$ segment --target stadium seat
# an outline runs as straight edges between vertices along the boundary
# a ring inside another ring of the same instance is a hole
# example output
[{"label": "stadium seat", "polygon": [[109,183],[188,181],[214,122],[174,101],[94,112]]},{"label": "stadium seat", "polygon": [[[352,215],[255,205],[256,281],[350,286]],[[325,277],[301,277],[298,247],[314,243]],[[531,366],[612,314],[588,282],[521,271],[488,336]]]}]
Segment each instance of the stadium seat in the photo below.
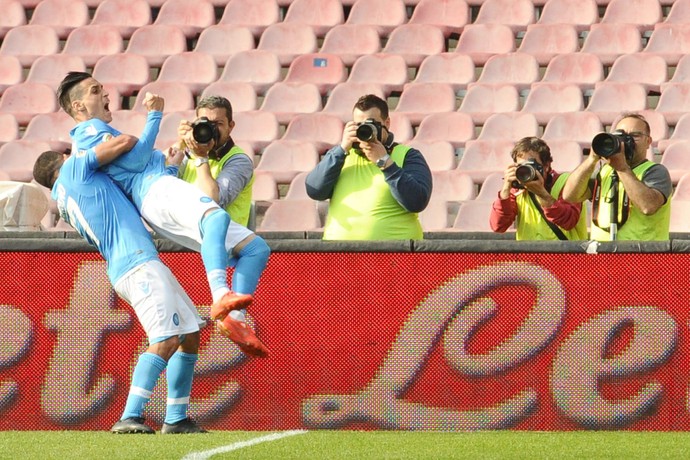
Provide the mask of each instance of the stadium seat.
[{"label": "stadium seat", "polygon": [[356,0],[352,6],[346,21],[349,24],[363,24],[375,26],[381,36],[386,37],[397,27],[407,22],[407,14],[405,5],[402,0],[378,0],[374,2],[367,0]]},{"label": "stadium seat", "polygon": [[548,143],[552,140],[569,140],[578,142],[581,148],[590,148],[592,138],[597,134],[604,131],[604,127],[596,114],[592,112],[581,111],[583,112],[561,113],[554,115],[545,127],[541,138]]},{"label": "stadium seat", "polygon": [[586,94],[592,91],[597,82],[603,81],[604,77],[604,70],[603,65],[598,57],[594,54],[582,52],[565,54],[555,56],[548,65],[542,79],[543,82],[571,83],[579,86]]},{"label": "stadium seat", "polygon": [[390,122],[390,132],[394,133],[394,138],[397,143],[405,143],[411,140],[414,135],[414,130],[411,122],[404,113],[396,112],[389,112]]},{"label": "stadium seat", "polygon": [[251,112],[240,112],[232,115],[236,125],[232,133],[233,138],[238,144],[243,143],[249,145],[253,151],[258,152],[267,145],[280,137],[280,125],[275,115],[271,112],[259,111],[253,111]]},{"label": "stadium seat", "polygon": [[320,111],[322,107],[321,95],[317,86],[310,83],[291,83],[279,82],[271,86],[266,93],[262,104],[260,110],[274,113],[279,123],[287,125],[294,116],[301,113],[314,113]]},{"label": "stadium seat", "polygon": [[302,54],[313,53],[317,51],[317,37],[311,28],[306,28],[298,24],[292,23],[278,23],[267,27],[261,37],[257,46],[257,50],[263,50],[272,52],[276,54],[282,66],[288,66],[298,56]]},{"label": "stadium seat", "polygon": [[320,229],[322,226],[319,212],[317,208],[317,202],[310,200],[275,200],[266,211],[262,221],[258,226],[256,230],[263,231],[311,231]]},{"label": "stadium seat", "polygon": [[283,81],[287,83],[310,83],[316,85],[321,95],[324,96],[340,83],[345,81],[347,76],[347,70],[343,62],[338,55],[332,54],[314,53],[301,55],[293,60]]},{"label": "stadium seat", "polygon": [[16,119],[12,114],[8,113],[0,113],[0,145],[12,141],[19,139],[19,126]]},{"label": "stadium seat", "polygon": [[680,118],[683,114],[690,111],[690,83],[667,83],[662,85],[661,89],[661,93],[655,110],[663,114],[668,124],[672,126],[676,125]]},{"label": "stadium seat", "polygon": [[[487,175],[484,181],[480,184],[479,191],[475,199],[477,201],[483,201],[492,202],[498,197],[498,192],[502,189],[504,182],[504,171],[497,171]],[[509,160],[506,164],[507,166],[510,162]]]},{"label": "stadium seat", "polygon": [[663,22],[666,24],[685,24],[690,23],[690,1],[686,0],[672,0],[670,9]]},{"label": "stadium seat", "polygon": [[575,26],[568,24],[534,24],[529,25],[518,49],[518,53],[524,53],[534,56],[539,65],[546,66],[554,56],[561,54],[578,52],[579,46],[579,36]]},{"label": "stadium seat", "polygon": [[14,0],[0,0],[0,10],[4,12],[0,17],[0,39],[3,39],[8,31],[19,26],[26,25],[27,21],[25,10],[20,1]]},{"label": "stadium seat", "polygon": [[289,184],[299,172],[307,172],[312,170],[317,164],[319,160],[319,154],[316,148],[311,142],[304,141],[278,140],[267,146],[262,153],[258,164],[255,170],[270,173],[278,184]]},{"label": "stadium seat", "polygon": [[454,148],[460,148],[464,147],[465,143],[475,137],[475,127],[473,122],[471,116],[465,113],[455,111],[448,113],[434,113],[428,115],[421,121],[413,141],[422,142],[448,141]]},{"label": "stadium seat", "polygon": [[460,169],[452,169],[454,170],[432,171],[433,187],[431,199],[436,201],[457,202],[475,199],[477,188],[471,177]]},{"label": "stadium seat", "polygon": [[682,57],[690,53],[690,24],[666,24],[662,23],[657,25],[652,32],[646,45],[642,52],[658,54],[662,56],[670,66],[676,65]]},{"label": "stadium seat", "polygon": [[70,131],[77,123],[64,111],[58,112],[38,114],[31,119],[22,138],[25,141],[40,141],[49,143],[52,150],[60,151],[64,151],[71,147],[72,141],[70,137]]},{"label": "stadium seat", "polygon": [[48,55],[59,53],[60,49],[59,39],[57,33],[51,27],[44,25],[22,25],[13,28],[7,32],[0,46],[0,55],[11,55],[16,57],[20,62],[24,68],[29,68],[38,57]]},{"label": "stadium seat", "polygon": [[563,113],[580,111],[584,109],[584,101],[582,91],[576,84],[566,83],[549,82],[543,83],[539,82],[532,85],[528,95],[527,96],[522,111],[533,114],[540,125],[545,126],[552,117],[557,113]]},{"label": "stadium seat", "polygon": [[686,200],[672,198],[671,207],[670,225],[669,230],[673,233],[688,233],[688,229],[690,229],[690,201]]},{"label": "stadium seat", "polygon": [[423,60],[428,56],[437,54],[446,51],[445,46],[445,38],[441,30],[422,24],[404,24],[395,28],[390,34],[382,53],[401,55],[409,67],[419,67]]},{"label": "stadium seat", "polygon": [[0,146],[0,170],[5,172],[9,176],[9,180],[13,181],[29,183],[33,180],[33,166],[38,156],[44,151],[51,150],[51,146],[46,142],[28,141],[19,140],[6,143]]},{"label": "stadium seat", "polygon": [[661,84],[666,82],[668,78],[668,67],[666,62],[661,56],[644,53],[634,53],[620,56],[613,64],[604,82],[637,83],[642,84],[648,92],[659,92]]},{"label": "stadium seat", "polygon": [[[311,199],[308,195],[306,191],[306,178],[309,172],[299,172],[293,179],[290,183],[289,187],[284,197],[285,200],[304,200]],[[323,202],[327,206],[327,202]]]},{"label": "stadium seat", "polygon": [[[681,58],[678,62],[673,73],[672,78],[668,81],[671,83],[690,83],[690,56],[686,55]],[[664,59],[660,57],[662,56],[652,55],[655,58]]]},{"label": "stadium seat", "polygon": [[554,170],[560,173],[570,172],[577,168],[577,166],[584,160],[583,150],[578,142],[569,140],[560,140],[552,139],[547,142],[551,152],[553,160],[552,167]]},{"label": "stadium seat", "polygon": [[497,54],[503,54],[515,51],[516,47],[514,34],[508,26],[501,24],[470,24],[465,27],[458,41],[454,52],[467,55],[471,58],[474,64],[482,67],[490,57]]},{"label": "stadium seat", "polygon": [[311,143],[316,148],[319,153],[323,153],[335,145],[339,145],[342,139],[344,127],[343,121],[337,116],[320,112],[307,114],[299,114],[290,120],[285,132],[280,140],[293,141],[303,141]]},{"label": "stadium seat", "polygon": [[515,141],[521,137],[512,139],[473,140],[466,142],[464,153],[459,159],[457,169],[469,175],[475,184],[479,184],[483,183],[488,175],[494,172],[500,172],[504,171],[506,166],[512,161],[510,155]]},{"label": "stadium seat", "polygon": [[187,40],[182,30],[176,26],[170,25],[155,24],[140,27],[132,34],[125,52],[137,54],[144,56],[151,67],[160,67],[168,56],[179,54],[187,51]]},{"label": "stadium seat", "polygon": [[146,0],[103,0],[96,8],[91,24],[94,25],[108,25],[117,27],[122,37],[128,39],[137,28],[151,24],[152,18],[151,11],[151,7]]},{"label": "stadium seat", "polygon": [[661,6],[658,0],[610,0],[601,19],[601,23],[618,23],[633,24],[641,31],[649,31],[653,29],[655,25],[663,20],[663,15]]},{"label": "stadium seat", "polygon": [[220,67],[224,66],[227,60],[232,56],[240,52],[255,49],[254,38],[251,31],[248,27],[229,25],[214,25],[203,30],[198,39],[194,51],[207,53],[214,57],[216,64]]},{"label": "stadium seat", "polygon": [[8,113],[13,114],[20,126],[26,126],[29,122],[36,114],[56,112],[58,108],[57,102],[54,90],[48,85],[36,83],[27,83],[25,82],[11,87],[5,90],[0,100],[0,113]]},{"label": "stadium seat", "polygon": [[424,210],[417,214],[424,232],[434,232],[445,231],[449,226],[449,203],[444,200],[431,199]]},{"label": "stadium seat", "polygon": [[209,54],[197,51],[192,52],[185,52],[167,57],[163,63],[158,76],[157,81],[162,82],[178,82],[183,83],[189,87],[194,95],[200,94],[206,86],[217,80],[217,66],[214,58]]},{"label": "stadium seat", "polygon": [[362,96],[368,94],[373,94],[381,98],[385,99],[384,93],[380,85],[374,83],[358,82],[344,82],[336,86],[330,93],[322,110],[323,113],[334,115],[338,117],[343,121],[346,122],[352,119],[353,108],[358,99]]},{"label": "stadium seat", "polygon": [[295,0],[289,5],[283,21],[287,23],[295,23],[303,26],[312,28],[316,35],[322,39],[330,29],[344,23],[344,12],[342,4],[340,0]]},{"label": "stadium seat", "polygon": [[539,80],[540,76],[539,64],[533,55],[519,52],[491,56],[487,61],[477,81],[478,84],[510,84],[516,87],[519,91],[523,91],[529,88],[531,84]]},{"label": "stadium seat", "polygon": [[647,91],[643,85],[638,83],[622,82],[602,82],[597,84],[587,105],[586,110],[597,114],[601,122],[605,125],[610,125],[619,114],[625,112],[635,112],[647,109]]},{"label": "stadium seat", "polygon": [[452,170],[456,167],[455,150],[453,146],[450,142],[444,140],[426,141],[421,141],[414,139],[405,144],[420,151],[425,159],[431,171],[447,171]]},{"label": "stadium seat", "polygon": [[362,55],[378,53],[381,49],[380,38],[376,27],[372,25],[343,24],[333,27],[330,31],[326,33],[320,52],[338,55],[346,66],[351,66]]},{"label": "stadium seat", "polygon": [[591,26],[599,21],[599,17],[598,6],[595,0],[548,0],[545,3],[537,23],[546,25],[563,24],[572,25],[580,33],[589,30]]},{"label": "stadium seat", "polygon": [[[461,203],[452,227],[453,230],[461,232],[492,232],[489,222],[491,210],[491,203],[484,201],[466,201]],[[512,231],[512,228],[507,231]]]},{"label": "stadium seat", "polygon": [[496,113],[515,112],[520,109],[520,97],[517,89],[512,85],[507,84],[503,85],[493,84],[488,85],[480,84],[472,84],[468,89],[462,100],[458,111],[469,114],[475,125],[482,125],[488,117]]},{"label": "stadium seat", "polygon": [[[654,136],[654,131],[652,131],[652,138],[657,141],[657,146],[659,153],[663,154],[669,145],[681,141],[690,141],[690,113],[685,113],[680,116],[674,127],[672,134],[666,138],[662,138],[657,135],[657,137]],[[660,112],[653,111],[657,114],[660,114]]]},{"label": "stadium seat", "polygon": [[32,65],[26,78],[26,82],[47,84],[56,90],[62,80],[69,71],[78,71],[83,72],[87,70],[83,60],[79,56],[60,54],[54,55],[42,56],[37,58]]},{"label": "stadium seat", "polygon": [[257,40],[267,27],[280,22],[280,9],[276,0],[230,0],[225,7],[223,14],[218,22],[219,25],[228,25],[245,27],[249,29]]},{"label": "stadium seat", "polygon": [[479,140],[498,140],[505,139],[513,141],[524,137],[534,137],[538,136],[540,128],[535,116],[529,113],[515,112],[510,113],[498,113],[490,115],[486,120],[477,138]]},{"label": "stadium seat", "polygon": [[401,94],[398,104],[395,109],[396,112],[404,114],[414,126],[419,125],[424,117],[432,113],[452,112],[456,110],[456,97],[452,86],[444,83],[412,83],[406,85],[404,90]]},{"label": "stadium seat", "polygon": [[514,33],[524,32],[529,24],[533,24],[536,21],[534,3],[530,0],[484,0],[475,19],[474,24],[499,24],[509,26]]},{"label": "stadium seat", "polygon": [[255,91],[251,84],[244,82],[217,81],[207,86],[202,92],[198,99],[213,95],[222,96],[228,99],[232,103],[233,112],[241,112],[258,110],[258,99]]},{"label": "stadium seat", "polygon": [[9,87],[21,83],[24,77],[23,68],[19,58],[15,56],[7,54],[0,54],[0,95]]},{"label": "stadium seat", "polygon": [[452,35],[459,35],[463,27],[470,22],[470,12],[468,4],[465,0],[420,0],[416,5],[409,20],[409,24],[419,24],[427,26],[431,26],[438,29],[443,33],[444,37],[448,38]]},{"label": "stadium seat", "polygon": [[34,25],[45,25],[54,29],[60,39],[65,39],[71,31],[78,27],[87,25],[90,21],[89,11],[87,6],[82,0],[42,0],[33,11],[29,24]]},{"label": "stadium seat", "polygon": [[[690,202],[690,173],[687,173],[681,176],[676,185],[672,198],[672,208],[673,206],[673,202],[677,201],[677,200]],[[685,229],[684,231],[687,232],[687,230],[690,226]],[[688,215],[690,216],[690,212]]]},{"label": "stadium seat", "polygon": [[154,81],[143,86],[137,95],[135,103],[132,109],[145,112],[148,110],[143,105],[143,101],[147,92],[158,95],[164,98],[165,102],[165,112],[171,112],[189,110],[194,109],[195,105],[193,94],[191,90],[186,84],[178,82]]},{"label": "stadium seat", "polygon": [[124,96],[128,97],[132,96],[144,86],[151,81],[149,65],[145,57],[134,53],[119,53],[101,57],[96,63],[93,69],[93,77],[104,85],[117,88],[118,92]]},{"label": "stadium seat", "polygon": [[251,84],[259,95],[264,95],[267,90],[275,83],[281,79],[281,65],[276,54],[268,51],[258,50],[247,50],[249,51],[239,52],[229,58],[218,81],[237,82],[245,82]]},{"label": "stadium seat", "polygon": [[669,171],[673,185],[677,184],[681,177],[690,171],[690,141],[686,140],[680,140],[669,145],[665,151],[661,158],[660,163],[666,167]]},{"label": "stadium seat", "polygon": [[256,202],[269,202],[279,199],[278,186],[273,175],[268,172],[259,171],[255,171],[254,176],[254,181],[252,187],[252,200]]},{"label": "stadium seat", "polygon": [[417,83],[443,83],[450,84],[456,92],[467,88],[467,85],[475,80],[475,66],[471,58],[463,54],[451,52],[445,52],[426,57],[419,67],[414,82]]},{"label": "stadium seat", "polygon": [[593,24],[588,33],[583,43],[581,50],[584,53],[588,53],[596,55],[604,65],[612,65],[618,57],[622,55],[636,53],[642,51],[643,41],[642,36],[638,29],[632,24],[616,23],[607,23],[603,24]]},{"label": "stadium seat", "polygon": [[393,91],[401,91],[404,85],[407,81],[407,66],[403,58],[398,55],[389,55],[381,53],[364,55],[357,59],[352,67],[347,82],[370,83],[380,85],[386,97]]},{"label": "stadium seat", "polygon": [[208,0],[195,0],[192,2],[188,0],[166,0],[162,5],[153,24],[171,26],[175,27],[182,31],[186,38],[194,38],[199,35],[202,30],[216,23],[215,11],[213,6]]},{"label": "stadium seat", "polygon": [[[145,126],[147,118],[147,114],[145,112],[132,110],[117,110],[112,112],[113,119],[111,125],[119,131],[128,134],[133,135],[138,137],[142,132]],[[174,112],[171,114],[165,114],[163,118],[176,113],[179,112]],[[175,135],[177,131],[177,124],[175,127]],[[164,124],[161,121],[161,126]],[[161,133],[162,129],[158,132]]]},{"label": "stadium seat", "polygon": [[88,67],[94,66],[99,59],[104,56],[121,53],[124,48],[123,39],[119,32],[117,27],[108,25],[87,25],[76,29],[71,32],[66,41],[63,50],[63,54],[70,54],[78,56],[82,58]]}]

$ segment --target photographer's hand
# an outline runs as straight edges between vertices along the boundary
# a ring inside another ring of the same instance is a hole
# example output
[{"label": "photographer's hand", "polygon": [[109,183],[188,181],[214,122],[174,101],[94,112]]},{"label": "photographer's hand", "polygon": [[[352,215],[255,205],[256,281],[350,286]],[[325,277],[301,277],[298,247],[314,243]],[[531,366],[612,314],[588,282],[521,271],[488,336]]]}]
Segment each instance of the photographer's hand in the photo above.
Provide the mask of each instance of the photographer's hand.
[{"label": "photographer's hand", "polygon": [[350,121],[346,123],[343,133],[342,141],[341,142],[341,146],[345,152],[347,154],[351,147],[352,147],[352,143],[357,141],[356,132],[358,124],[353,121]]},{"label": "photographer's hand", "polygon": [[205,144],[200,144],[194,139],[192,125],[190,122],[183,120],[178,127],[178,135],[180,140],[184,142],[191,153],[197,157],[208,157],[210,152],[215,146],[215,140]]},{"label": "photographer's hand", "polygon": [[508,199],[510,196],[512,187],[513,189],[512,183],[517,180],[515,173],[518,165],[512,162],[504,171],[504,178],[503,186],[499,194],[500,198],[503,200]]},{"label": "photographer's hand", "polygon": [[537,171],[537,177],[533,180],[527,182],[523,184],[526,190],[527,190],[535,195],[539,201],[542,207],[549,207],[553,205],[556,201],[545,188],[544,179],[542,175]]},{"label": "photographer's hand", "polygon": [[370,142],[360,142],[360,149],[371,162],[374,163],[378,160],[383,157],[388,153],[385,147],[382,143],[377,140]]},{"label": "photographer's hand", "polygon": [[619,152],[605,159],[612,168],[618,172],[623,172],[631,170],[630,165],[629,165],[625,156],[624,146],[621,142],[621,148]]}]

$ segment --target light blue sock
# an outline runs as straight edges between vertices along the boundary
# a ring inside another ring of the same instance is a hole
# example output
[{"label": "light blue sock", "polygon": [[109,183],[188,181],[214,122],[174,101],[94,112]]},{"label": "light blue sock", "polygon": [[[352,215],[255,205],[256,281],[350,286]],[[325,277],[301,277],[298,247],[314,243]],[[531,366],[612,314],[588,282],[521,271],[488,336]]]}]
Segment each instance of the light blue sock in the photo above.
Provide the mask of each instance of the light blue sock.
[{"label": "light blue sock", "polygon": [[133,417],[142,417],[145,404],[150,400],[153,390],[160,375],[165,369],[167,365],[166,361],[161,357],[153,353],[145,352],[140,356],[133,372],[132,381],[124,412],[121,419],[125,419]]},{"label": "light blue sock", "polygon": [[178,351],[169,360],[167,372],[168,391],[166,416],[164,421],[168,424],[172,424],[187,418],[187,412],[189,405],[191,391],[195,364],[198,358],[198,354],[191,354]]},{"label": "light blue sock", "polygon": [[236,261],[235,268],[232,279],[232,285],[233,291],[243,294],[254,294],[256,290],[259,280],[267,264],[270,254],[270,249],[265,240],[257,235],[254,239],[244,246],[235,259]]},{"label": "light blue sock", "polygon": [[230,216],[223,209],[218,209],[202,219],[201,226],[202,237],[201,254],[214,302],[228,290],[227,275],[228,258],[225,246],[225,240],[230,222]]}]

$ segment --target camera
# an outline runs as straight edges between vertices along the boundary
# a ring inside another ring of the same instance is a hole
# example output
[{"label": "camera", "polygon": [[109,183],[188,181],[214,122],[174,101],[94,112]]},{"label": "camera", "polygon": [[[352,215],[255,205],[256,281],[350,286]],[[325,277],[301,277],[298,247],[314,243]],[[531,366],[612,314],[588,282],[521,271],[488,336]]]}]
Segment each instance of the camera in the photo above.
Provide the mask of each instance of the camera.
[{"label": "camera", "polygon": [[201,117],[192,124],[192,134],[195,141],[201,144],[207,144],[214,140],[217,147],[220,139],[220,133],[216,125],[206,117]]},{"label": "camera", "polygon": [[632,136],[620,130],[609,133],[600,133],[595,136],[592,141],[592,148],[596,154],[604,158],[608,158],[613,155],[619,152],[622,143],[624,146],[625,157],[629,160],[633,158],[635,150],[635,142]]},{"label": "camera", "polygon": [[516,169],[515,173],[517,180],[512,182],[512,187],[517,188],[524,188],[523,184],[530,181],[534,180],[538,178],[538,173],[543,176],[544,173],[543,166],[533,159],[530,159],[519,164]]},{"label": "camera", "polygon": [[[370,118],[359,124],[356,131],[356,137],[361,141],[365,142],[369,142],[375,140],[382,142],[383,126],[380,122]],[[360,147],[358,142],[354,142],[352,146],[356,149]]]}]

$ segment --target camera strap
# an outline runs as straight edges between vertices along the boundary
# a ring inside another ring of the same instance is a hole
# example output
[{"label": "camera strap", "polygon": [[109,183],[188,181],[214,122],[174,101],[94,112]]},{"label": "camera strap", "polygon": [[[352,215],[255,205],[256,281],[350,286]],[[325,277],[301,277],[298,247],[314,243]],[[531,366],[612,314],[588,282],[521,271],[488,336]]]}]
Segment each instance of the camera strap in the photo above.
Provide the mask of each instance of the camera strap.
[{"label": "camera strap", "polygon": [[558,238],[560,240],[568,240],[568,238],[559,227],[552,222],[547,219],[542,208],[540,204],[536,198],[533,192],[528,192],[528,194],[533,203],[546,223]]},{"label": "camera strap", "polygon": [[617,230],[626,223],[629,216],[630,202],[627,194],[624,189],[621,206],[621,216],[620,223],[618,216],[620,196],[619,193],[619,185],[620,181],[616,171],[611,172],[611,181],[609,191],[602,190],[601,183],[602,179],[600,171],[596,179],[592,192],[592,223],[604,231],[611,232],[611,226],[604,228],[599,225],[598,216],[600,205],[602,199],[601,194],[604,193],[607,195],[603,199],[605,203],[611,205],[610,218],[610,224],[616,224]]}]

